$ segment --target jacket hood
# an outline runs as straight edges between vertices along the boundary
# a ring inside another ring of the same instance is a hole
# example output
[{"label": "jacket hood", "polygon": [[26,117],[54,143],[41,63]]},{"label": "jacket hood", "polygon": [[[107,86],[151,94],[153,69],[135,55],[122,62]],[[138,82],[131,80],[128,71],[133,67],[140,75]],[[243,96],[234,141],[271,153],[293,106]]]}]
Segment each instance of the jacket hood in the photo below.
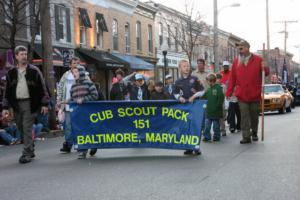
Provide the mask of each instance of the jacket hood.
[{"label": "jacket hood", "polygon": [[79,65],[77,67],[79,74],[79,81],[81,82],[85,80],[86,78],[85,79],[86,75],[86,71],[84,67]]}]

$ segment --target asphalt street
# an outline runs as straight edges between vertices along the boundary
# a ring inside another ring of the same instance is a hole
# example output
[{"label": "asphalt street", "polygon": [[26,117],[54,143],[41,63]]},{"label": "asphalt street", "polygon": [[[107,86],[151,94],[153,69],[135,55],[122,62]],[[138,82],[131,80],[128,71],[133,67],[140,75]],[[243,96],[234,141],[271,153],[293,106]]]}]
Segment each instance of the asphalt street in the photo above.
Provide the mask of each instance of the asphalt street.
[{"label": "asphalt street", "polygon": [[60,154],[59,149],[63,141],[63,137],[48,139],[36,142],[36,153],[37,157],[33,162],[23,165],[18,163],[22,145],[0,147],[0,200],[7,200],[115,200],[181,200],[185,199],[196,200],[210,200],[214,199],[231,200],[300,200],[300,106],[291,112],[283,115],[273,114],[267,114],[265,120],[265,141],[243,145],[239,144],[241,133],[229,134],[219,142],[207,143],[201,143],[202,155],[198,157],[184,156],[182,151],[153,149],[119,149],[99,150],[95,157],[84,160],[78,160],[75,152],[68,154]]}]

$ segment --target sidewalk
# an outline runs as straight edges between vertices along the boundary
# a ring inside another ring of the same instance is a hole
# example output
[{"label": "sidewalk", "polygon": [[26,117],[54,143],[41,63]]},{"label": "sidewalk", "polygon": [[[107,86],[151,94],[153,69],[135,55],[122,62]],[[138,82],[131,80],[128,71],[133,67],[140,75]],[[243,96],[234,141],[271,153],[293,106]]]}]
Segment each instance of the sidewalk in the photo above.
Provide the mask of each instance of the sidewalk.
[{"label": "sidewalk", "polygon": [[63,130],[50,130],[50,132],[41,132],[41,135],[40,133],[39,138],[53,138],[63,136]]}]

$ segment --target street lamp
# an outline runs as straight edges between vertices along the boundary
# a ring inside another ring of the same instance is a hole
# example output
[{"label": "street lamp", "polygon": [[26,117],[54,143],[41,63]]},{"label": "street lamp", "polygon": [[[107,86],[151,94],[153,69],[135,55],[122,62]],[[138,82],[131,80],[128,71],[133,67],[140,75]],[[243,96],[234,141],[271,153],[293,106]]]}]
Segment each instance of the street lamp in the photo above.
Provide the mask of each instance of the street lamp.
[{"label": "street lamp", "polygon": [[218,15],[220,12],[222,10],[227,7],[239,7],[240,5],[239,3],[235,3],[228,5],[226,5],[222,7],[218,10],[217,1],[218,0],[214,0],[214,39],[213,37],[214,43],[213,47],[214,55],[214,61],[215,67],[214,69],[215,73],[217,68],[219,71],[219,58],[218,45],[219,47],[218,40]]},{"label": "street lamp", "polygon": [[167,54],[167,50],[164,50],[163,53],[164,59],[164,63],[163,78],[163,83],[165,86],[165,79],[167,68],[167,60],[166,56]]}]

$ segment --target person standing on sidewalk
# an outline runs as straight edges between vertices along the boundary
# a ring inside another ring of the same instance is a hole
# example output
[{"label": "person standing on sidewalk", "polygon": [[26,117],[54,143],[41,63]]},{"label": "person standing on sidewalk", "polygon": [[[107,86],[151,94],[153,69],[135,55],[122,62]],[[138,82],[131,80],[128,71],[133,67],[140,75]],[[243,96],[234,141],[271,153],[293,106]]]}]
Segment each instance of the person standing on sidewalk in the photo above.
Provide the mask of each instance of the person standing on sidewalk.
[{"label": "person standing on sidewalk", "polygon": [[32,65],[28,64],[27,57],[27,48],[23,46],[17,46],[14,51],[17,65],[7,72],[6,79],[7,83],[6,84],[5,94],[3,100],[3,107],[2,116],[6,116],[9,112],[8,109],[12,108],[15,116],[17,126],[20,131],[23,135],[23,142],[24,146],[22,154],[19,159],[19,163],[26,163],[30,162],[35,157],[34,150],[34,142],[32,138],[32,127],[34,123],[36,117],[39,112],[43,114],[48,114],[49,95],[47,91],[44,79],[40,70],[36,67]]},{"label": "person standing on sidewalk", "polygon": [[238,100],[241,113],[241,126],[243,139],[239,142],[242,144],[251,143],[251,136],[253,141],[258,141],[257,130],[258,132],[259,114],[259,106],[261,99],[262,75],[262,70],[264,70],[266,77],[269,73],[269,68],[265,66],[263,59],[259,56],[254,54],[249,51],[251,45],[246,41],[239,41],[239,56],[234,60],[231,71],[228,87],[226,92],[226,96],[228,99],[233,95],[234,91]]},{"label": "person standing on sidewalk", "polygon": [[[204,94],[203,87],[201,86],[199,81],[197,77],[193,76],[190,75],[190,70],[191,70],[189,62],[185,60],[181,60],[179,63],[179,70],[181,77],[175,81],[175,90],[174,95],[176,99],[180,101],[180,103],[193,102],[195,98],[199,97]],[[201,155],[201,153],[200,149],[194,151],[192,150],[185,150],[184,153],[186,155],[193,155],[193,151],[196,155]]]},{"label": "person standing on sidewalk", "polygon": [[[73,68],[72,67],[72,71],[75,81],[76,79],[76,83],[72,85],[70,92],[70,99],[67,101],[73,101],[77,103],[77,104],[81,104],[84,102],[92,101],[96,101],[98,98],[98,94],[97,89],[93,82],[89,80],[86,79],[86,72],[83,66],[78,65],[77,67]],[[79,153],[78,158],[80,159],[84,159],[86,158],[87,150],[78,150]],[[90,155],[93,156],[97,153],[97,149],[91,149],[90,151]]]},{"label": "person standing on sidewalk", "polygon": [[65,72],[59,82],[57,89],[57,107],[63,111],[65,112],[64,129],[65,143],[64,141],[63,146],[60,150],[61,152],[66,153],[70,153],[73,143],[73,139],[71,133],[71,129],[70,112],[69,105],[66,104],[68,99],[70,99],[70,90],[73,84],[75,84],[75,80],[73,75],[71,71],[71,69],[76,67],[76,66],[80,64],[80,59],[76,57],[72,57],[70,61],[69,70]]}]

